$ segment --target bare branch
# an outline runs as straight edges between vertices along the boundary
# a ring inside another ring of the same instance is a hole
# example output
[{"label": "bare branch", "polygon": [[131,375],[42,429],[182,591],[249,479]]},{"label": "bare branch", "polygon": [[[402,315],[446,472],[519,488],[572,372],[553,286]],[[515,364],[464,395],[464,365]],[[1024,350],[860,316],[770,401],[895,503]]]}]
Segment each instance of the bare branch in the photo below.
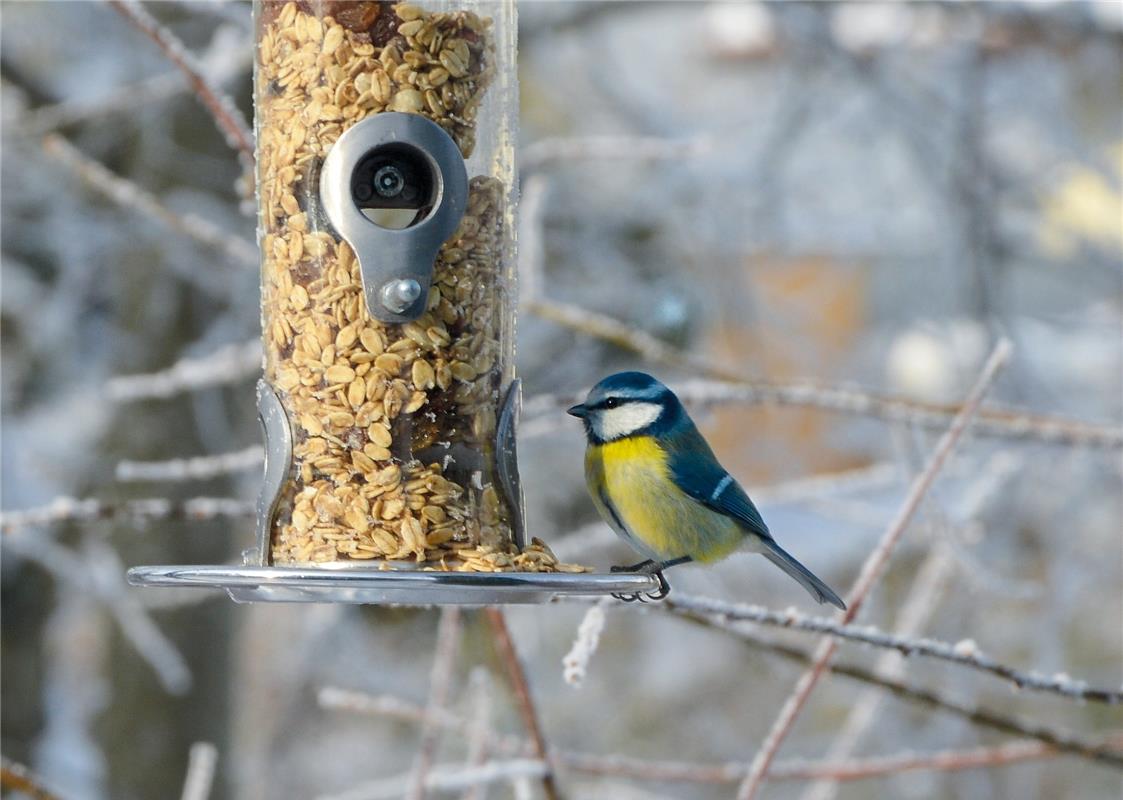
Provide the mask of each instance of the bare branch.
[{"label": "bare branch", "polygon": [[212,743],[200,741],[193,744],[190,748],[188,766],[184,784],[180,800],[208,800],[211,793],[217,764],[218,754],[217,748]]},{"label": "bare branch", "polygon": [[218,476],[253,469],[262,469],[264,461],[264,451],[261,446],[255,445],[240,450],[213,455],[161,461],[138,461],[122,460],[116,465],[115,476],[118,481],[128,482],[145,481],[166,481],[179,482],[210,479]]},{"label": "bare branch", "polygon": [[[903,504],[876,547],[867,559],[847,599],[848,607],[841,619],[846,624],[856,618],[871,590],[883,574],[893,550],[912,520],[943,465],[947,461],[969,425],[987,390],[1012,353],[1012,345],[1004,338],[997,345],[948,430],[940,439],[924,469],[913,482]],[[749,774],[737,789],[736,800],[752,800],[762,785],[771,764],[836,650],[839,643],[834,639],[826,639],[817,648],[812,666],[801,677],[783,707],[750,766]]]},{"label": "bare branch", "polygon": [[252,164],[254,159],[254,136],[247,123],[231,98],[208,80],[202,67],[177,36],[158,22],[134,0],[108,0],[111,6],[156,44],[164,54],[186,77],[196,95],[211,114],[229,146],[239,153],[246,164]]},{"label": "bare branch", "polygon": [[885,633],[874,627],[845,624],[826,618],[806,615],[794,608],[776,611],[758,605],[731,603],[714,599],[677,593],[653,608],[663,608],[673,613],[701,614],[717,618],[719,623],[749,622],[770,626],[824,634],[848,641],[894,650],[905,656],[925,656],[971,668],[994,675],[1010,682],[1020,689],[1051,693],[1078,700],[1114,704],[1123,703],[1123,690],[1089,687],[1085,681],[1076,681],[1065,675],[1047,676],[1038,672],[1025,672],[1003,664],[982,653],[974,642],[966,640],[953,644],[938,640]]},{"label": "bare branch", "polygon": [[[513,643],[503,610],[495,606],[485,609],[485,614],[492,631],[498,654],[505,667],[510,682],[514,691],[519,710],[533,746],[533,754],[549,766],[549,750],[525,672]],[[541,779],[544,792],[548,800],[559,800],[560,796],[552,767],[543,772]]]},{"label": "bare branch", "polygon": [[160,498],[115,501],[92,498],[82,499],[59,497],[46,506],[24,510],[0,512],[0,532],[9,533],[24,528],[46,526],[66,522],[89,522],[101,520],[127,520],[140,524],[156,520],[180,520],[203,521],[225,518],[249,518],[255,514],[253,502],[229,498],[200,497],[183,500]]},{"label": "bare branch", "polygon": [[121,402],[155,398],[164,399],[186,391],[241,382],[260,374],[262,367],[261,343],[258,338],[244,343],[227,345],[212,353],[202,357],[181,359],[168,368],[154,373],[122,376],[115,377],[108,382],[107,388],[110,399]]},{"label": "bare branch", "polygon": [[428,713],[422,725],[421,738],[415,758],[413,774],[407,794],[407,800],[423,800],[431,767],[436,754],[440,730],[439,726],[427,722],[432,714],[447,705],[461,630],[461,614],[459,608],[452,606],[442,608],[437,634],[434,659],[430,675]]},{"label": "bare branch", "polygon": [[203,246],[218,252],[240,266],[257,267],[259,258],[256,246],[250,241],[231,234],[213,223],[191,212],[179,213],[167,208],[155,195],[132,182],[112,172],[99,162],[87,156],[58,134],[47,134],[42,143],[44,152],[75,173],[88,185],[116,204],[159,222],[171,230],[184,235]]}]

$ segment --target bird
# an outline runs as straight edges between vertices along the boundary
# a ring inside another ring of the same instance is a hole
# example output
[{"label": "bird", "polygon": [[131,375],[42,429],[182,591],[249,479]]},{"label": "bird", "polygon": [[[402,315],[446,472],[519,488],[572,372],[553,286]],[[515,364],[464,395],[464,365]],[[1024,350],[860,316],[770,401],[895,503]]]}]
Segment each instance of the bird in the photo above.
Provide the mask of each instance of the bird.
[{"label": "bird", "polygon": [[[581,419],[586,434],[585,477],[595,507],[613,530],[647,560],[627,567],[613,567],[613,571],[643,572],[657,577],[659,590],[647,596],[657,601],[670,592],[663,570],[686,562],[713,563],[741,550],[759,553],[794,579],[819,602],[845,609],[845,604],[834,591],[777,543],[755,505],[737,481],[723,468],[676,395],[660,381],[646,373],[631,371],[612,374],[592,387],[583,403],[567,408],[567,413]],[[620,596],[625,600],[644,599],[635,595]]]}]

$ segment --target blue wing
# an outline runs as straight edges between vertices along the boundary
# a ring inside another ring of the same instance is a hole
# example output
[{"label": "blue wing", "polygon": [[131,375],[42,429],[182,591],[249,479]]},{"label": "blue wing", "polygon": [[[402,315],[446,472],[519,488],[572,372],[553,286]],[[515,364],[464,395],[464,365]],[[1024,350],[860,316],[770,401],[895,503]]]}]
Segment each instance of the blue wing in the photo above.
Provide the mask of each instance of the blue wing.
[{"label": "blue wing", "polygon": [[744,490],[720,464],[705,440],[693,425],[689,422],[666,436],[664,441],[668,457],[668,463],[674,482],[683,492],[709,509],[737,520],[751,532],[766,540],[771,540],[771,535],[761,515]]},{"label": "blue wing", "polygon": [[829,603],[845,610],[845,603],[831,588],[776,543],[757,509],[743,489],[720,464],[704,439],[691,422],[683,421],[664,438],[672,479],[683,492],[709,509],[737,520],[748,533],[757,535],[763,545],[761,552],[770,561],[799,583],[820,603]]}]

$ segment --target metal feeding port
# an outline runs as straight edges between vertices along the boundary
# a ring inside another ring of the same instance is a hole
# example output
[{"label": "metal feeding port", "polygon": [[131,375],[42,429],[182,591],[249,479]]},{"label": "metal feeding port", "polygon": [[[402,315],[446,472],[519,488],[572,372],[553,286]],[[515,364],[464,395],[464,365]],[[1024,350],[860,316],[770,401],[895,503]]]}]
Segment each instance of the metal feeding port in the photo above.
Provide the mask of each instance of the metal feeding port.
[{"label": "metal feeding port", "polygon": [[128,573],[133,585],[223,588],[237,601],[432,604],[541,603],[556,595],[641,595],[658,590],[657,578],[643,574],[598,574],[560,561],[543,542],[527,538],[515,443],[521,396],[514,366],[515,293],[515,59],[513,7],[500,3],[489,20],[470,10],[403,8],[411,20],[391,19],[395,10],[383,4],[376,22],[353,15],[331,16],[332,4],[255,4],[256,54],[255,74],[256,158],[261,256],[263,375],[256,393],[267,455],[257,512],[256,541],[239,565],[137,567]]}]

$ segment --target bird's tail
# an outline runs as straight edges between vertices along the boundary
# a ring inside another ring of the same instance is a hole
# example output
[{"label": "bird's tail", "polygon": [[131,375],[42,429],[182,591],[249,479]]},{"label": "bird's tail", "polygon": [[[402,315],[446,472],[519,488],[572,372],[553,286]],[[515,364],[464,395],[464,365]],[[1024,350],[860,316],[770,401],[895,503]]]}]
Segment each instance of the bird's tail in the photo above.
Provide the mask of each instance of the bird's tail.
[{"label": "bird's tail", "polygon": [[768,539],[763,542],[762,554],[771,562],[780,568],[799,583],[820,603],[829,603],[844,611],[847,607],[834,591],[792,556],[780,547],[774,540]]}]

